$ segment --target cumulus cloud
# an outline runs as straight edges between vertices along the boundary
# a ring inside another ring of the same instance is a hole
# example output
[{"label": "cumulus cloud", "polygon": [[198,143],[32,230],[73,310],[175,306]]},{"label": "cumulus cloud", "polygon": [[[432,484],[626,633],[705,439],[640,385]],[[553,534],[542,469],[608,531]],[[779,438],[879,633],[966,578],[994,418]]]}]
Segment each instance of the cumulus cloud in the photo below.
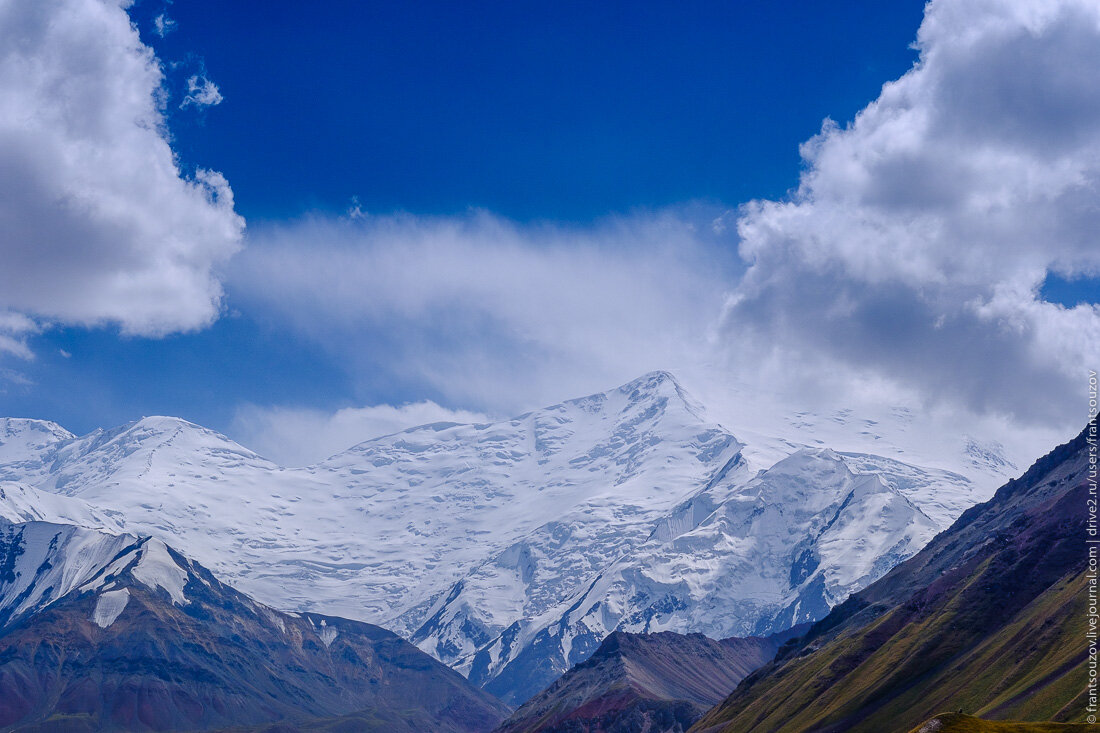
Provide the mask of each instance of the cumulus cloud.
[{"label": "cumulus cloud", "polygon": [[284,466],[302,466],[312,464],[368,439],[390,434],[412,427],[432,423],[472,423],[487,422],[488,418],[483,413],[443,408],[430,400],[398,406],[383,405],[340,409],[334,413],[311,409],[246,405],[237,410],[231,431],[238,440],[260,454]]},{"label": "cumulus cloud", "polygon": [[205,326],[219,314],[223,295],[217,271],[240,246],[244,221],[234,213],[232,190],[221,173],[201,169],[188,177],[182,173],[168,141],[161,103],[162,71],[152,51],[142,44],[121,2],[102,0],[0,1],[0,224],[3,265],[0,269],[0,308],[40,322],[85,325],[116,324],[126,333],[153,336]]},{"label": "cumulus cloud", "polygon": [[517,224],[480,212],[458,217],[368,216],[339,219],[314,218],[254,232],[248,249],[235,261],[228,286],[238,307],[265,314],[330,349],[352,372],[407,385],[442,402],[506,415],[632,379],[645,371],[699,361],[718,317],[738,262],[732,244],[713,233],[703,212],[680,211],[612,218],[589,226]]},{"label": "cumulus cloud", "polygon": [[1100,365],[1100,309],[1090,303],[1068,308],[1042,301],[1037,293],[1049,271],[1070,277],[1100,275],[1100,36],[1100,6],[1089,0],[932,0],[918,34],[919,61],[907,74],[892,83],[846,127],[827,121],[820,134],[801,147],[806,169],[791,200],[751,202],[738,213],[741,255],[751,266],[726,306],[723,334],[742,347],[730,356],[734,368],[764,364],[811,389],[857,392],[869,383],[914,395],[932,405],[943,402],[1045,424],[1081,422],[1086,369]]}]

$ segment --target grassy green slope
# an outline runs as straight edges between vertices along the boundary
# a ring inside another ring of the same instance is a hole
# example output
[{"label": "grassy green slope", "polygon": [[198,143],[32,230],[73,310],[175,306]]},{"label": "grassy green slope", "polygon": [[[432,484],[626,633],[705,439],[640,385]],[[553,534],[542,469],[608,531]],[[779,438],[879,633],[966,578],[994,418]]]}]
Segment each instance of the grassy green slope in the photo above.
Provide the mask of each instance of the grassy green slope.
[{"label": "grassy green slope", "polygon": [[[1037,720],[1083,720],[1086,675],[1083,619],[1085,613],[1084,574],[1059,582],[1026,607],[995,634],[972,646],[967,644],[964,602],[957,597],[928,619],[896,628],[900,610],[887,614],[859,636],[840,638],[813,654],[788,664],[775,679],[725,722],[713,712],[696,727],[728,731],[771,731],[840,730],[873,733],[906,730],[942,710],[960,709],[980,715]],[[979,573],[972,582],[980,585],[985,573]],[[851,667],[838,680],[837,673]]]},{"label": "grassy green slope", "polygon": [[991,721],[965,715],[951,713],[940,715],[913,729],[910,733],[1084,733],[1095,730],[1094,726],[1081,724],[1043,723],[1006,721]]}]

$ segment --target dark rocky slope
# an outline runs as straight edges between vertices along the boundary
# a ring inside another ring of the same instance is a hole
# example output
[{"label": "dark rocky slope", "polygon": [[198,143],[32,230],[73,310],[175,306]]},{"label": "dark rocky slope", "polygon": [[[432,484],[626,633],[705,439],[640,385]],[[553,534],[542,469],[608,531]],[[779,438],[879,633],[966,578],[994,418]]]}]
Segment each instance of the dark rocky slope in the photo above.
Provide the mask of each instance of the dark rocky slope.
[{"label": "dark rocky slope", "polygon": [[699,634],[682,635],[669,632],[642,634],[616,632],[607,637],[589,660],[577,665],[544,691],[527,702],[498,729],[498,733],[579,733],[645,731],[652,733],[683,731],[712,706],[726,696],[744,676],[773,657],[782,639],[757,638],[714,640]]}]

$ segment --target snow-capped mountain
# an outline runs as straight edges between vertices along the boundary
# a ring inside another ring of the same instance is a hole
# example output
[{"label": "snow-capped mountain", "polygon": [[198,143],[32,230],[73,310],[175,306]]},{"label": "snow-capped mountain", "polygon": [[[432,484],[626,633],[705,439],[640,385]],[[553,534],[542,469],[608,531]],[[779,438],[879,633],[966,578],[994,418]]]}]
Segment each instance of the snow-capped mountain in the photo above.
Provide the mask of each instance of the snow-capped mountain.
[{"label": "snow-capped mountain", "polygon": [[120,512],[100,509],[78,498],[59,495],[19,483],[0,480],[0,518],[13,522],[51,521],[87,527],[96,527],[121,532],[125,522]]},{"label": "snow-capped mountain", "polygon": [[[448,602],[413,638],[511,704],[521,702],[590,654],[611,631],[653,632],[657,631],[702,632],[714,638],[772,634],[825,615],[831,607],[919,550],[941,528],[897,487],[898,479],[888,474],[855,474],[840,456],[826,449],[804,449],[756,476],[737,470],[720,475],[712,484],[653,526],[650,536],[595,574],[588,575],[584,586],[547,607],[530,606],[474,653],[451,659],[427,641],[460,637],[478,620],[472,603],[488,594],[463,580],[448,597]],[[527,542],[543,554],[548,533],[531,535]],[[958,476],[944,475],[945,482],[965,485]]]},{"label": "snow-capped mountain", "polygon": [[[970,509],[917,554],[839,606],[749,678],[694,726],[697,731],[840,731],[862,733],[887,731],[988,730],[1003,724],[985,721],[1086,721],[1090,659],[1084,622],[1095,602],[1088,544],[1093,518],[1086,509],[1091,495],[1090,461],[1095,461],[1095,420],[1076,437],[1039,458],[1025,472],[1001,486],[990,500]],[[964,706],[973,717],[957,715],[961,725],[941,724],[936,713]],[[1048,730],[1094,730],[1084,724],[1050,723]],[[1005,728],[1041,730],[1047,723],[1004,723]]]},{"label": "snow-capped mountain", "polygon": [[0,431],[0,478],[66,503],[27,518],[48,519],[50,510],[92,527],[122,522],[131,533],[152,535],[184,550],[234,586],[275,607],[339,614],[392,628],[476,680],[517,702],[589,654],[611,629],[701,631],[721,636],[776,630],[785,622],[814,618],[912,553],[968,506],[987,497],[999,477],[970,478],[867,453],[836,453],[789,439],[754,438],[751,446],[714,422],[668,373],[657,372],[610,391],[490,424],[432,424],[368,441],[311,467],[282,468],[214,432],[174,418],[154,418],[77,438],[50,422],[7,420]]},{"label": "snow-capped mountain", "polygon": [[390,632],[371,625],[330,616],[283,613],[256,602],[218,581],[209,571],[156,539],[43,522],[12,523],[0,518],[0,729],[19,730],[62,725],[65,730],[198,730],[262,724],[308,716],[361,715],[368,724],[344,726],[355,730],[485,732],[503,717],[507,709],[454,672]]},{"label": "snow-capped mountain", "polygon": [[363,443],[320,464],[302,469],[282,469],[213,432],[174,418],[147,418],[128,426],[44,445],[34,461],[21,451],[19,464],[0,465],[0,477],[124,512],[128,531],[166,538],[239,587],[265,601],[296,608],[317,609],[393,624],[409,632],[443,590],[553,517],[601,511],[590,523],[613,530],[586,544],[595,568],[601,567],[600,542],[617,545],[630,525],[643,540],[652,522],[706,482],[736,454],[739,445],[729,433],[705,422],[674,380],[661,376],[639,380],[618,390],[568,402],[501,423],[474,425],[432,424]]}]

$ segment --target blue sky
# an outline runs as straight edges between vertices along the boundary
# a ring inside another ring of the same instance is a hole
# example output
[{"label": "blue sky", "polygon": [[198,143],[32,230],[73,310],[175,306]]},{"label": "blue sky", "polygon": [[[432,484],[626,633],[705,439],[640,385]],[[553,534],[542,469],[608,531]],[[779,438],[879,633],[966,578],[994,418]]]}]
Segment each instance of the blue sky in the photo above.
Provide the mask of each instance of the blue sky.
[{"label": "blue sky", "polygon": [[[187,2],[167,7],[177,29],[162,39],[144,34],[165,61],[199,56],[226,99],[203,116],[179,115],[171,122],[183,160],[223,171],[232,184],[240,211],[248,220],[285,218],[313,210],[344,211],[353,196],[370,212],[456,213],[477,206],[514,219],[588,220],[612,212],[706,199],[730,203],[781,195],[797,181],[799,143],[817,132],[824,117],[847,121],[889,80],[902,74],[916,59],[910,45],[924,4],[908,0],[892,3],[476,3],[266,3],[263,14],[238,3]],[[140,21],[164,10],[157,2],[143,0],[135,14]]]},{"label": "blue sky", "polygon": [[[816,133],[824,116],[848,120],[886,80],[902,74],[916,58],[909,46],[921,16],[922,2],[761,4],[699,3],[677,8],[670,4],[512,3],[268,3],[262,14],[245,4],[216,2],[163,3],[143,0],[131,11],[143,37],[167,66],[167,86],[179,97],[190,74],[203,67],[225,100],[204,110],[169,108],[168,124],[184,171],[199,165],[219,170],[230,180],[239,212],[252,227],[317,211],[341,214],[357,200],[364,211],[451,215],[477,206],[512,219],[591,220],[611,213],[705,200],[730,204],[780,195],[797,180],[799,142]],[[202,332],[155,339],[119,338],[116,328],[48,330],[35,341],[36,363],[23,370],[35,384],[8,387],[1,412],[51,418],[79,432],[152,414],[173,414],[226,430],[238,402],[305,404],[333,408],[348,404],[440,399],[436,391],[382,377],[362,385],[311,342],[274,330],[261,313],[240,312],[230,296],[229,315]],[[163,39],[155,33],[154,19],[165,13],[176,25]]]},{"label": "blue sky", "polygon": [[[896,397],[1043,424],[1070,423],[1073,383],[1093,346],[1064,347],[1075,328],[1087,343],[1097,323],[1095,214],[1082,202],[1095,187],[1091,165],[1055,181],[1062,158],[1088,160],[1098,137],[1088,3],[1063,0],[1036,26],[1010,3],[924,2],[658,3],[291,3],[139,2],[129,10],[136,40],[116,7],[98,0],[14,4],[22,51],[65,82],[0,88],[8,107],[41,106],[38,128],[0,127],[0,144],[37,135],[59,150],[102,146],[94,168],[18,159],[44,183],[0,212],[31,245],[9,240],[10,297],[0,304],[0,413],[53,419],[79,433],[153,414],[172,414],[263,443],[248,415],[417,404],[498,416],[624,381],[650,368],[675,368],[710,382],[772,376],[779,361],[793,370],[780,379],[807,394],[860,394],[870,369]],[[1007,222],[987,231],[948,201],[995,201],[999,195],[1041,232]],[[50,14],[87,15],[87,32],[49,33],[39,21]],[[969,154],[991,140],[1002,159],[1028,159],[1007,172]],[[1038,379],[1056,395],[1013,402],[1006,394]],[[95,200],[87,223],[69,209],[56,226],[49,207]],[[1018,178],[1048,185],[1046,197],[995,188]],[[1073,149],[1039,147],[1053,131]],[[980,371],[991,358],[1005,366],[993,380]],[[118,206],[132,206],[124,221],[106,221]],[[1052,112],[1015,118],[1021,108]],[[1080,68],[1080,78],[1048,71]]]}]

